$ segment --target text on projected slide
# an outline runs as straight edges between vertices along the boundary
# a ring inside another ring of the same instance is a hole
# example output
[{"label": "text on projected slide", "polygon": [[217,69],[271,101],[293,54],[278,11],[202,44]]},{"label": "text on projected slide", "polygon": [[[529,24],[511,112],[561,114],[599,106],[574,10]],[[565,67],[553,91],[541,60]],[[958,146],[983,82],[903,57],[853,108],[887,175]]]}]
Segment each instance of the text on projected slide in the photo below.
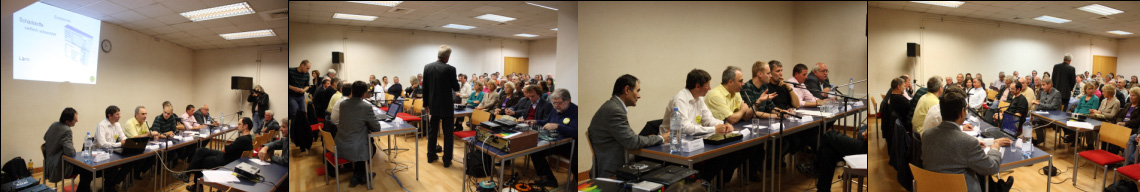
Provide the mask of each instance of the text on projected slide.
[{"label": "text on projected slide", "polygon": [[58,8],[41,2],[36,2],[18,11],[13,14],[13,79],[91,84],[96,84],[99,45],[100,21],[89,17]]}]

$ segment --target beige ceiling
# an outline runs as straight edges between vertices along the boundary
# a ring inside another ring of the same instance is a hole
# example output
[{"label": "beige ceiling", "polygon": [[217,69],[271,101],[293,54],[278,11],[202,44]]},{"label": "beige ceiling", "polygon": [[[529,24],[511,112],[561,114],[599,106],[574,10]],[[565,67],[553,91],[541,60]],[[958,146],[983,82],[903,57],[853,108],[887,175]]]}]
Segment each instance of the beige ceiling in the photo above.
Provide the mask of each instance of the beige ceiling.
[{"label": "beige ceiling", "polygon": [[[967,17],[1014,23],[1078,32],[1113,38],[1125,38],[1140,37],[1140,2],[1134,1],[967,1],[960,7],[954,8],[917,3],[906,1],[871,1],[868,6],[891,9],[912,11],[916,12]],[[1112,19],[1097,19],[1103,16],[1076,9],[1093,3],[1111,7],[1125,12],[1108,16]],[[1070,22],[1059,24],[1032,19],[1043,15],[1047,15],[1070,20]],[[1113,30],[1120,30],[1135,33],[1131,35],[1121,35],[1106,33]]]},{"label": "beige ceiling", "polygon": [[[263,19],[262,14],[272,10],[279,10],[288,8],[285,0],[42,0],[41,2],[140,32],[195,50],[264,45],[284,44],[288,42],[288,20],[284,18],[273,20]],[[184,12],[237,3],[246,1],[256,13],[245,15],[197,22],[193,22],[179,14]],[[235,40],[224,40],[219,34],[257,30],[272,29],[277,36]]]},{"label": "beige ceiling", "polygon": [[[394,7],[344,2],[304,1],[290,1],[290,21],[304,23],[327,24],[354,26],[394,28],[447,32],[487,36],[514,39],[542,39],[556,37],[557,32],[550,29],[556,28],[558,16],[556,11],[527,4],[523,1],[406,1]],[[364,21],[337,19],[331,18],[335,13],[343,13],[361,15],[379,16],[375,21]],[[497,22],[473,18],[487,13],[517,18],[502,25]],[[572,5],[577,2],[557,2],[537,1],[532,3],[558,8],[568,5]],[[467,30],[444,28],[440,27],[448,24],[457,24],[477,27]],[[398,8],[412,10],[406,13],[394,13],[389,11]],[[540,35],[532,38],[513,36],[521,33]]]}]

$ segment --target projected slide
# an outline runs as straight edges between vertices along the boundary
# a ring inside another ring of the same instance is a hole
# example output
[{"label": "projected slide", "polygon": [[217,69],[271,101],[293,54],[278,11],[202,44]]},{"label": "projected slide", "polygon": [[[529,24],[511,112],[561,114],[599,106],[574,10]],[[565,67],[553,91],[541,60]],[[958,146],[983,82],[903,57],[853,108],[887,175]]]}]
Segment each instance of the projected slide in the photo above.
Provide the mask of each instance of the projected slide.
[{"label": "projected slide", "polygon": [[96,77],[100,38],[100,21],[95,19],[42,3],[37,2],[18,11],[13,14],[13,79],[96,84]]}]

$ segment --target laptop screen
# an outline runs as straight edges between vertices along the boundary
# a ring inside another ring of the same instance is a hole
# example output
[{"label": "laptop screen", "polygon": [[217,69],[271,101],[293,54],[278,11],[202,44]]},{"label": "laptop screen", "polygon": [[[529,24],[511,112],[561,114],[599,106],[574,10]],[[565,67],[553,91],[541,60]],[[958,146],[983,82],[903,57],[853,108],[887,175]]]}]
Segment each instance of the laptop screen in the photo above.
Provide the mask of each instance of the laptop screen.
[{"label": "laptop screen", "polygon": [[1017,135],[1019,130],[1020,130],[1018,126],[1019,121],[1019,117],[1015,116],[1012,114],[1007,113],[1003,113],[1003,116],[1001,126],[1002,131],[1015,136]]},{"label": "laptop screen", "polygon": [[398,103],[400,102],[394,102],[390,104],[389,103],[388,111],[386,111],[388,116],[392,117],[396,117],[396,116],[402,108],[403,107],[399,104]]}]

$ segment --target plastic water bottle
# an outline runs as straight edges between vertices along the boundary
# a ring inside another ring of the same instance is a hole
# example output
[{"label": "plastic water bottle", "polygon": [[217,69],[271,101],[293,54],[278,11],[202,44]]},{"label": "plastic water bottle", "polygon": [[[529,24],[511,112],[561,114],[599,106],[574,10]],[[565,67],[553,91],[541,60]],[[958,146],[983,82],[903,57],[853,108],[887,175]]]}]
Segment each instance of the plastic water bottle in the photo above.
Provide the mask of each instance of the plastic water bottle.
[{"label": "plastic water bottle", "polygon": [[81,153],[83,160],[84,158],[84,163],[91,164],[92,162],[92,155],[91,150],[93,150],[94,141],[94,137],[89,133],[91,132],[87,132],[87,134],[85,138],[83,152]]},{"label": "plastic water bottle", "polygon": [[847,93],[848,94],[853,94],[854,92],[855,87],[853,78],[851,78],[850,77],[849,82],[848,86],[849,90]]},{"label": "plastic water bottle", "polygon": [[1032,128],[1028,126],[1024,126],[1026,127],[1022,127],[1022,139],[1021,148],[1023,155],[1027,158],[1029,158],[1032,154],[1034,148],[1033,147],[1032,140],[1033,138],[1031,134],[1032,134]]},{"label": "plastic water bottle", "polygon": [[680,135],[682,123],[681,122],[683,121],[679,112],[679,109],[675,107],[673,110],[672,116],[670,118],[670,134],[672,137],[670,143],[670,153],[677,152],[681,152],[681,141],[682,135]]}]

